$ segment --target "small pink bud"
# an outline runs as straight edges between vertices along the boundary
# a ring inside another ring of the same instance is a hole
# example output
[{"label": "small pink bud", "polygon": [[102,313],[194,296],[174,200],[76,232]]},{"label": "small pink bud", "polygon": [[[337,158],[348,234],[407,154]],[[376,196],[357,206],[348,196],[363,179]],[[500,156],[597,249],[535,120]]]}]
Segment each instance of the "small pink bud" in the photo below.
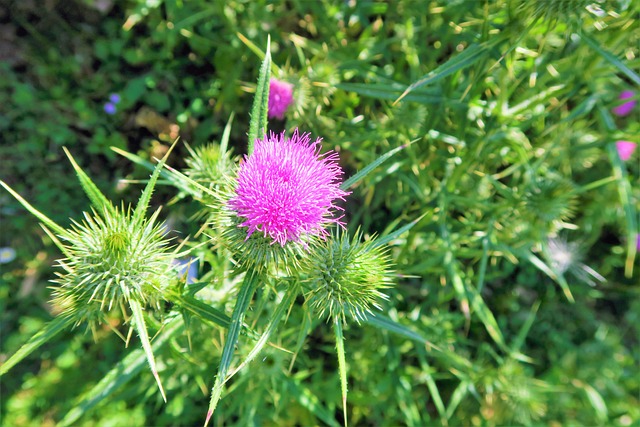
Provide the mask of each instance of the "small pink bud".
[{"label": "small pink bud", "polygon": [[[621,117],[630,114],[637,102],[636,100],[631,100],[615,107],[612,110],[613,114]],[[622,100],[635,97],[634,91],[624,91],[619,95],[619,99]]]},{"label": "small pink bud", "polygon": [[616,148],[620,157],[623,161],[627,161],[632,155],[636,148],[637,144],[633,142],[627,141],[616,141]]},{"label": "small pink bud", "polygon": [[286,111],[293,101],[293,85],[288,83],[271,78],[270,83],[268,104],[268,118],[276,118],[283,119]]}]

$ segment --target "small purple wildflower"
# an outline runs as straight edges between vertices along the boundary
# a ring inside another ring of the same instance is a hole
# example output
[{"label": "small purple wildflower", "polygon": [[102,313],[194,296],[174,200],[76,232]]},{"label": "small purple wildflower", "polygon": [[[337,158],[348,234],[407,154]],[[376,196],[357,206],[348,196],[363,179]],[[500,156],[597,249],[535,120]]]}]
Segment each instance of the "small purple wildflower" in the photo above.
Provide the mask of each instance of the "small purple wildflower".
[{"label": "small purple wildflower", "polygon": [[636,235],[636,248],[639,253],[640,251],[640,233]]},{"label": "small purple wildflower", "polygon": [[[631,100],[615,107],[612,110],[613,113],[618,116],[625,116],[629,114],[633,109],[638,102],[635,100]],[[619,99],[622,100],[634,97],[634,92],[629,90],[623,92],[619,95]]]},{"label": "small purple wildflower", "polygon": [[616,141],[616,148],[620,157],[624,161],[630,159],[636,148],[637,144],[633,142],[629,141]]},{"label": "small purple wildflower", "polygon": [[269,136],[255,141],[253,153],[245,158],[239,170],[235,196],[229,201],[229,205],[244,221],[238,226],[247,228],[247,239],[257,231],[279,243],[283,247],[288,240],[298,242],[303,234],[317,235],[323,238],[328,234],[324,227],[331,223],[343,224],[340,219],[332,216],[331,209],[341,209],[334,204],[335,199],[343,200],[348,193],[339,188],[343,172],[338,163],[339,158],[337,153],[332,151],[320,155],[321,138],[317,138],[315,142],[311,142],[309,133],[299,134],[297,128],[291,137],[285,137],[285,131],[278,135],[271,132]]},{"label": "small purple wildflower", "polygon": [[115,105],[116,104],[110,103],[112,102],[108,102],[104,104],[104,110],[106,114],[112,115],[116,113],[117,109]]},{"label": "small purple wildflower", "polygon": [[109,97],[109,101],[114,104],[118,104],[119,103],[121,99],[120,95],[116,93],[112,93]]},{"label": "small purple wildflower", "polygon": [[268,104],[268,118],[276,118],[283,119],[286,111],[293,101],[293,85],[288,83],[277,80],[278,79],[270,79],[270,84]]}]

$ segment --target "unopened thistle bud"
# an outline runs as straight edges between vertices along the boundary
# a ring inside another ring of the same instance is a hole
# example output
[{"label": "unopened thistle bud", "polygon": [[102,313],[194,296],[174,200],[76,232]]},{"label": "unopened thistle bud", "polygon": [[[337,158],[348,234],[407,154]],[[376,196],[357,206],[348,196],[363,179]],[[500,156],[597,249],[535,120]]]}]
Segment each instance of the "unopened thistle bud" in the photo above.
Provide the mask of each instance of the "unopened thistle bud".
[{"label": "unopened thistle bud", "polygon": [[132,219],[132,210],[123,207],[107,210],[99,216],[94,210],[93,215],[85,213],[82,223],[74,221],[70,229],[60,237],[65,249],[66,257],[59,261],[59,265],[64,271],[57,274],[58,278],[53,282],[58,284],[53,289],[53,302],[61,310],[63,315],[75,318],[77,324],[87,321],[91,326],[102,321],[106,313],[114,309],[124,310],[130,300],[135,300],[143,306],[150,305],[158,309],[164,287],[177,276],[171,268],[172,255],[167,250],[168,242],[164,236],[164,230],[161,224],[153,224],[158,212],[150,218],[134,223]]},{"label": "unopened thistle bud", "polygon": [[326,316],[331,319],[338,315],[345,321],[347,315],[359,323],[374,308],[381,309],[379,302],[389,297],[380,291],[389,288],[392,282],[389,257],[384,249],[371,240],[361,242],[360,232],[350,241],[346,233],[337,231],[334,235],[316,245],[302,261],[303,283],[307,291],[305,296],[308,304],[322,317]]}]

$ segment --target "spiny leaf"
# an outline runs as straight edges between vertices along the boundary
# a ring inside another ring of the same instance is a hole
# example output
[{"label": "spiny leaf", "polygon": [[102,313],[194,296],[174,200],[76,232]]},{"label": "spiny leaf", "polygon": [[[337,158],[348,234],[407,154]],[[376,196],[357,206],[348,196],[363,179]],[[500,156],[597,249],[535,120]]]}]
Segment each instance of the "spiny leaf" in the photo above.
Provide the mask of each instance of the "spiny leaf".
[{"label": "spiny leaf", "polygon": [[163,158],[160,161],[156,167],[140,198],[133,214],[132,223],[135,224],[141,224],[144,215],[149,205],[152,193],[161,171],[168,157],[178,141],[177,138],[170,147]]},{"label": "spiny leaf", "polygon": [[280,322],[281,319],[285,312],[290,309],[298,293],[298,286],[290,286],[287,290],[285,295],[281,302],[278,305],[270,320],[269,324],[253,348],[242,363],[231,373],[227,377],[226,381],[238,372],[258,355],[273,333]]},{"label": "spiny leaf", "polygon": [[82,187],[96,211],[102,213],[107,211],[111,214],[115,214],[115,209],[113,205],[103,194],[84,171],[79,166],[68,150],[64,147],[62,148],[69,159],[77,175]]},{"label": "spiny leaf", "polygon": [[266,133],[268,124],[268,105],[271,61],[270,48],[270,37],[268,37],[266,53],[260,69],[258,81],[252,109],[248,137],[248,153],[250,156],[253,151],[253,147],[256,139],[262,136]]},{"label": "spiny leaf", "polygon": [[135,328],[139,335],[148,362],[153,375],[156,380],[164,401],[166,402],[166,396],[158,374],[152,349],[144,320],[141,304],[137,300],[133,299],[129,299],[129,303],[132,313]]},{"label": "spiny leaf", "polygon": [[66,230],[57,224],[52,220],[38,210],[34,207],[4,182],[0,179],[0,184],[23,205],[26,209],[40,220],[44,225],[48,227],[57,234],[61,236],[66,235]]}]

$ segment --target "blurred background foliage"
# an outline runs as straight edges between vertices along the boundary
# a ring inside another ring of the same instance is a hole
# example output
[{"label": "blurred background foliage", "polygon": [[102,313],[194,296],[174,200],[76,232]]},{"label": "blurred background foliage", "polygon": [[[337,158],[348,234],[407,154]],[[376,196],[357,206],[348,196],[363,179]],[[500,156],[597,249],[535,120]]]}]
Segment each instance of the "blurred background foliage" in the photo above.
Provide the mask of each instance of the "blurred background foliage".
[{"label": "blurred background foliage", "polygon": [[[348,411],[352,425],[636,425],[640,420],[640,305],[637,262],[628,253],[638,232],[640,165],[637,154],[623,164],[612,145],[619,138],[640,143],[640,107],[624,118],[609,114],[622,90],[639,90],[640,6],[629,1],[358,1],[52,0],[0,0],[0,41],[0,178],[58,223],[67,224],[89,206],[61,149],[65,145],[103,191],[115,200],[135,201],[142,187],[123,181],[145,179],[149,174],[111,151],[112,145],[147,158],[160,157],[177,136],[193,147],[218,141],[231,114],[235,114],[230,140],[237,155],[245,152],[250,107],[262,51],[270,34],[275,77],[294,84],[296,101],[284,120],[271,123],[272,130],[300,128],[324,138],[325,149],[337,149],[348,177],[393,147],[412,144],[359,183],[345,205],[350,232],[383,233],[423,216],[417,224],[390,245],[399,277],[384,311],[392,318],[449,351],[447,358],[423,343],[367,325],[351,325],[346,331],[350,390]],[[94,406],[83,406],[82,399],[130,350],[106,328],[97,335],[65,332],[3,377],[0,410],[3,426],[55,425],[79,407],[81,425],[197,425],[202,423],[222,343],[221,330],[197,320],[189,326],[190,352],[185,332],[156,354],[170,402],[164,405],[146,368]],[[300,348],[297,334],[311,322],[294,309],[272,347],[230,384],[214,418],[216,425],[333,425],[342,423],[340,388],[330,327],[319,324]],[[6,192],[0,195],[1,246],[15,249],[16,259],[0,266],[1,362],[53,317],[47,287],[58,252],[38,225]],[[179,236],[193,235],[201,225],[191,217],[200,207],[184,200],[162,211]],[[168,163],[184,169],[188,149],[179,144]],[[169,186],[156,190],[153,202],[165,205],[177,192]],[[112,93],[121,96],[112,115],[104,107]],[[219,260],[205,254],[208,269],[220,269]],[[232,304],[223,298],[214,302],[230,311]],[[410,84],[417,84],[399,102],[395,102]]]}]

